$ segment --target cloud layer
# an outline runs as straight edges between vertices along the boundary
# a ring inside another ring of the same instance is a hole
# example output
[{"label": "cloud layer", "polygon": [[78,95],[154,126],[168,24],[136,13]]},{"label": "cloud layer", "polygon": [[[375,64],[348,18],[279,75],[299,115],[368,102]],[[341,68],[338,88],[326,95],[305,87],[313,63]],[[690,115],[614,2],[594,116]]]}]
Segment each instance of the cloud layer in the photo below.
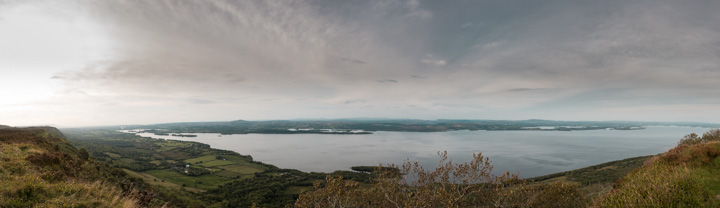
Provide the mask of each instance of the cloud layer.
[{"label": "cloud layer", "polygon": [[[40,77],[59,86],[51,100],[22,104],[28,106],[57,106],[52,122],[70,125],[140,123],[204,120],[361,117],[513,119],[538,118],[572,120],[680,120],[719,122],[720,98],[715,98],[720,70],[720,19],[720,4],[712,1],[506,1],[452,1],[384,0],[349,2],[327,1],[76,1],[57,15],[88,17],[112,44],[107,56],[90,60],[75,68],[52,69],[52,76]],[[0,9],[13,9],[20,5],[51,9],[51,1],[0,2]]]}]

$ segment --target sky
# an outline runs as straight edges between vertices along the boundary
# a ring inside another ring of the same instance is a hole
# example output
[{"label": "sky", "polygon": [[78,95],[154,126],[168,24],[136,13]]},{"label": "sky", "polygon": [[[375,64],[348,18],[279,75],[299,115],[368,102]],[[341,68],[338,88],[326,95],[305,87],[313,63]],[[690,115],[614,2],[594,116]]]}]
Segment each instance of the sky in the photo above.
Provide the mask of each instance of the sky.
[{"label": "sky", "polygon": [[202,121],[259,120],[318,118],[506,119],[677,121],[720,122],[720,11],[720,1],[704,0],[472,0],[440,1],[426,0],[291,0],[286,1],[232,0],[183,1],[171,0],[0,0],[0,124],[17,126],[52,125],[60,127]]}]

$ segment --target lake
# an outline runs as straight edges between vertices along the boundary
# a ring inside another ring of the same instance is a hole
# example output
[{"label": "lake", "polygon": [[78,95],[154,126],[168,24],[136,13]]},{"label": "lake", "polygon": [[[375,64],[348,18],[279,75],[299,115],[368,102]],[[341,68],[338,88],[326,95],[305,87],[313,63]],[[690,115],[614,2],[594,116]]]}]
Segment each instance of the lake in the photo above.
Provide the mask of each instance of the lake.
[{"label": "lake", "polygon": [[351,135],[316,134],[251,134],[223,135],[208,133],[198,133],[196,137],[158,136],[151,133],[138,133],[145,137],[199,142],[207,144],[214,148],[234,151],[244,155],[250,155],[256,160],[283,168],[297,169],[302,171],[329,172],[336,170],[349,170],[349,167],[359,165],[400,164],[406,159],[419,162],[426,168],[435,167],[439,160],[436,152],[446,150],[450,158],[457,162],[470,161],[473,152],[480,152],[491,159],[495,174],[504,172],[519,173],[521,177],[533,177],[585,167],[605,162],[638,156],[652,155],[666,151],[675,146],[684,135],[694,132],[700,134],[707,132],[706,128],[662,126],[650,126],[643,130],[534,131],[461,131],[439,132],[377,132],[373,134]]}]

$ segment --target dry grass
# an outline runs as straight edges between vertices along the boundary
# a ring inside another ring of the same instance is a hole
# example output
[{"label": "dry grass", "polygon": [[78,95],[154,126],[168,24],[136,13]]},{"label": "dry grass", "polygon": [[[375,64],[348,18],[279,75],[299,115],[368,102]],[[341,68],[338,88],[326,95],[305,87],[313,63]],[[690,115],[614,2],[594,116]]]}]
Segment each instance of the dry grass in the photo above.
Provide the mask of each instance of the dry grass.
[{"label": "dry grass", "polygon": [[[1,140],[0,153],[0,207],[139,207],[138,200],[132,198],[133,194],[125,193],[114,184],[100,181],[91,181],[69,178],[63,178],[63,180],[52,180],[44,176],[53,175],[63,175],[63,173],[54,172],[53,168],[48,168],[42,165],[34,164],[38,162],[50,166],[58,164],[71,159],[60,157],[51,157],[62,155],[46,148],[48,144],[40,142],[26,143],[15,136],[10,144],[5,140]],[[36,162],[33,159],[44,159]]]},{"label": "dry grass", "polygon": [[716,177],[720,170],[720,142],[713,141],[690,144],[681,144],[665,153],[650,160],[642,167],[634,171],[617,183],[612,191],[595,202],[595,206],[600,207],[716,207],[720,206],[720,200],[716,197],[720,191],[720,180]]}]

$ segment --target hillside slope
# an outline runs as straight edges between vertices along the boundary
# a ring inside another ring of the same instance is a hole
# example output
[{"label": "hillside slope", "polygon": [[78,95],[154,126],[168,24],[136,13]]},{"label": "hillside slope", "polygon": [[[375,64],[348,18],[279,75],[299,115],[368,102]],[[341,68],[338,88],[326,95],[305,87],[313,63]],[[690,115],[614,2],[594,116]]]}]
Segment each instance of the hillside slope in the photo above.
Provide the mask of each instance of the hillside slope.
[{"label": "hillside slope", "polygon": [[720,158],[720,130],[715,129],[709,131],[699,138],[696,134],[690,134],[680,141],[678,146],[658,156],[652,158],[641,167],[633,171],[616,183],[611,193],[596,202],[596,207],[720,207]]},{"label": "hillside slope", "polygon": [[90,159],[85,149],[77,149],[68,143],[61,132],[51,127],[13,128],[0,128],[0,207],[143,207],[147,206],[156,207],[162,206],[161,202],[156,199],[156,195],[141,182],[128,177],[123,171],[108,166]]},{"label": "hillside slope", "polygon": [[[153,139],[107,129],[62,129],[71,144],[88,149],[90,156],[113,167],[120,168],[130,175],[143,180],[149,184],[175,206],[182,207],[283,207],[293,204],[301,192],[311,187],[313,182],[323,180],[327,173],[308,173],[295,170],[283,169],[256,161],[247,155],[243,155],[230,151],[210,148],[207,144],[183,141]],[[346,178],[361,181],[367,181],[371,174],[348,171],[336,171],[330,175],[341,175]]]}]

